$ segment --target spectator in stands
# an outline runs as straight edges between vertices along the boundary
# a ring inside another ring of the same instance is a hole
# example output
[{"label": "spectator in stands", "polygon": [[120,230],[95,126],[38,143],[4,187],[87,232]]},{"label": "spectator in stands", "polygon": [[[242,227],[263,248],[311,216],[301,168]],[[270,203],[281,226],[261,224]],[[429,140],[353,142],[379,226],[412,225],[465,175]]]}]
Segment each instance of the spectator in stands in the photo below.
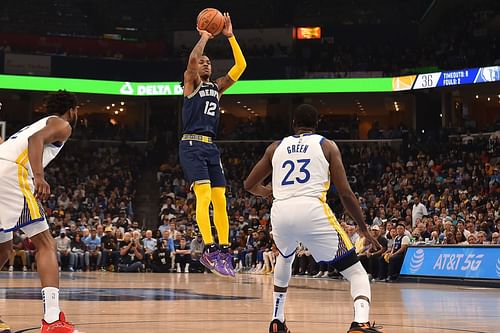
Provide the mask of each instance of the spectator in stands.
[{"label": "spectator in stands", "polygon": [[107,270],[112,271],[116,270],[119,258],[118,242],[113,235],[113,229],[110,225],[105,228],[105,235],[101,239],[102,257],[101,268],[103,272]]},{"label": "spectator in stands", "polygon": [[19,236],[17,232],[16,232],[13,238],[12,244],[13,246],[12,252],[9,258],[9,270],[11,273],[14,269],[14,265],[16,257],[19,257],[21,260],[23,273],[27,271],[28,260],[28,256],[26,251],[25,250],[23,242],[23,239]]},{"label": "spectator in stands", "polygon": [[86,266],[91,270],[95,271],[100,265],[102,255],[101,250],[101,240],[97,236],[97,231],[93,228],[90,232],[90,236],[83,239],[84,243],[86,244],[87,250],[86,254],[88,259],[87,258]]},{"label": "spectator in stands", "polygon": [[453,232],[449,231],[448,233],[447,231],[443,244],[448,245],[453,245],[457,244],[457,242],[455,236]]},{"label": "spectator in stands", "polygon": [[400,223],[396,228],[396,234],[392,242],[392,246],[380,257],[379,262],[379,271],[378,275],[379,279],[388,282],[396,280],[399,275],[399,272],[403,263],[404,256],[407,248],[410,243],[410,238],[405,235],[405,228],[404,224]]},{"label": "spectator in stands", "polygon": [[487,241],[487,236],[485,232],[483,231],[479,231],[477,234],[477,240],[476,244],[478,244],[485,245],[491,243]]},{"label": "spectator in stands", "polygon": [[459,228],[455,233],[455,235],[456,243],[460,245],[466,245],[468,244],[467,239],[463,232]]},{"label": "spectator in stands", "polygon": [[86,270],[86,259],[85,261],[86,246],[81,237],[79,233],[77,233],[74,238],[71,242],[72,261],[70,264],[73,268],[73,270],[81,272],[82,270]]},{"label": "spectator in stands", "polygon": [[428,215],[427,209],[426,209],[425,205],[420,202],[420,198],[416,195],[413,199],[413,204],[411,216],[412,216],[412,227],[416,227],[418,219],[422,219],[424,215]]},{"label": "spectator in stands", "polygon": [[145,234],[146,237],[143,240],[144,249],[145,255],[145,261],[146,269],[151,269],[151,262],[152,264],[154,257],[153,259],[154,254],[157,250],[158,246],[158,241],[154,238],[152,238],[153,234],[151,230],[147,230]]},{"label": "spectator in stands", "polygon": [[176,269],[177,273],[182,273],[180,272],[188,273],[191,260],[191,251],[188,246],[186,240],[185,236],[180,236],[179,242],[174,242],[175,248],[175,257]]},{"label": "spectator in stands", "polygon": [[377,240],[382,247],[378,249],[371,247],[366,251],[366,255],[367,261],[364,266],[368,273],[372,279],[377,279],[379,271],[379,262],[381,255],[387,251],[388,241],[385,237],[381,235],[380,228],[378,225],[372,225],[371,230],[373,235]]},{"label": "spectator in stands", "polygon": [[117,243],[122,242],[124,237],[123,232],[120,228],[116,228],[115,232],[114,233],[114,238],[116,239]]},{"label": "spectator in stands", "polygon": [[151,268],[152,272],[159,273],[166,273],[170,271],[172,266],[171,263],[171,255],[173,250],[170,248],[169,241],[170,241],[173,249],[173,243],[171,239],[169,239],[169,231],[165,230],[163,238],[159,239],[157,249],[153,255],[153,260],[151,264]]},{"label": "spectator in stands", "polygon": [[296,257],[292,266],[292,274],[301,276],[302,275],[308,275],[313,276],[318,272],[315,272],[315,268],[316,264],[312,256],[308,250],[303,244],[299,244],[298,248],[296,252]]},{"label": "spectator in stands", "polygon": [[469,245],[472,245],[477,244],[477,239],[474,234],[471,234],[467,239]]},{"label": "spectator in stands", "polygon": [[131,233],[127,232],[124,235],[124,239],[119,243],[120,253],[120,262],[118,266],[118,272],[140,272],[143,266],[142,261],[143,255],[139,241],[137,239],[133,239]]},{"label": "spectator in stands", "polygon": [[395,237],[391,253],[387,256],[386,260],[388,265],[388,276],[386,281],[394,281],[399,277],[399,273],[402,266],[405,254],[407,249],[410,244],[410,239],[405,233],[405,226],[399,223],[396,229],[397,233],[396,239]]},{"label": "spectator in stands", "polygon": [[204,248],[204,244],[202,236],[199,232],[196,236],[196,238],[192,240],[190,244],[191,256],[191,270],[195,272],[202,272],[204,271],[204,267],[202,265],[199,260],[201,256],[203,253]]},{"label": "spectator in stands", "polygon": [[499,234],[500,236],[499,232],[495,232],[492,234],[492,238],[491,243],[492,245],[496,245],[500,244],[500,239]]},{"label": "spectator in stands", "polygon": [[165,230],[169,230],[170,227],[169,222],[170,221],[168,217],[168,215],[164,215],[162,219],[162,223],[158,228],[162,235],[164,235],[163,234]]},{"label": "spectator in stands", "polygon": [[55,238],[56,244],[57,253],[57,257],[60,269],[61,270],[65,270],[69,268],[70,271],[73,271],[73,266],[69,265],[70,261],[70,257],[72,256],[71,249],[71,240],[66,235],[66,229],[62,228],[58,237]]}]

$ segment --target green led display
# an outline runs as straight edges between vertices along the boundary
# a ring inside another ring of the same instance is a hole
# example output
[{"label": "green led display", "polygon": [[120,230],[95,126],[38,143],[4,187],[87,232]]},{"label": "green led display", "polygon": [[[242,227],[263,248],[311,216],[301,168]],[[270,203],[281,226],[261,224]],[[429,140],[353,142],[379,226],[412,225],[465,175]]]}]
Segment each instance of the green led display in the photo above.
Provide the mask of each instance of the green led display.
[{"label": "green led display", "polygon": [[[60,89],[65,89],[72,92],[79,93],[118,95],[139,96],[167,96],[182,95],[182,88],[178,82],[128,82],[97,80],[28,76],[12,75],[0,75],[0,89],[24,90],[33,91],[54,91]],[[247,80],[237,82],[234,86],[227,90],[225,94],[279,94],[302,93],[330,93],[371,92],[392,92],[392,78],[357,78],[355,79],[308,79],[286,80]]]}]

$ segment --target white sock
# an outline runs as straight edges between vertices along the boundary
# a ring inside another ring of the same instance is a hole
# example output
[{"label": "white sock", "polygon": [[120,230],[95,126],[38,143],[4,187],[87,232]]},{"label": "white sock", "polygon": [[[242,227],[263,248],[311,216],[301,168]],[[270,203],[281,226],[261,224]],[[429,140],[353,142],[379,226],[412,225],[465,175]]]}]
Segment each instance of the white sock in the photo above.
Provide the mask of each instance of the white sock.
[{"label": "white sock", "polygon": [[274,307],[273,316],[272,320],[277,319],[283,323],[285,321],[284,312],[285,303],[286,297],[286,293],[277,292],[273,292],[273,301]]},{"label": "white sock", "polygon": [[52,287],[46,287],[42,289],[42,296],[44,307],[44,320],[48,323],[52,323],[59,320],[60,309],[59,306],[59,289]]},{"label": "white sock", "polygon": [[364,299],[357,299],[354,303],[354,321],[358,323],[365,323],[369,321],[369,312],[370,306],[369,302]]}]

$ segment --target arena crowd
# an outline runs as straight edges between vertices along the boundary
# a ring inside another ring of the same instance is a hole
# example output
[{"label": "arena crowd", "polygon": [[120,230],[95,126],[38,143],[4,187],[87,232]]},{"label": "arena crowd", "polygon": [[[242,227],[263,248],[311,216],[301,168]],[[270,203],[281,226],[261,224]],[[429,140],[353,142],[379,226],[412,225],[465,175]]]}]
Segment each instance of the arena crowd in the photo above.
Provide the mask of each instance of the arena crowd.
[{"label": "arena crowd", "polygon": [[[445,245],[449,244],[472,245],[500,244],[500,182],[499,135],[487,136],[453,136],[441,138],[439,144],[430,144],[424,138],[406,139],[396,145],[351,143],[339,144],[351,186],[356,193],[366,218],[366,222],[383,247],[379,251],[365,244],[352,220],[345,215],[333,185],[330,190],[329,202],[341,225],[350,237],[363,264],[373,279],[387,281],[397,279],[406,248],[411,244]],[[76,271],[98,270],[124,272],[204,272],[199,260],[204,245],[196,225],[194,196],[184,179],[174,151],[159,168],[157,175],[161,195],[157,226],[148,229],[139,224],[134,217],[134,197],[136,185],[140,178],[140,153],[124,145],[117,148],[99,148],[96,153],[91,149],[70,145],[47,171],[47,181],[52,185],[52,195],[44,206],[56,244],[61,270]],[[235,265],[239,271],[260,274],[272,273],[276,256],[280,255],[273,243],[269,200],[252,196],[243,189],[242,181],[266,148],[266,143],[220,144],[228,187],[227,191],[230,222],[230,241]],[[330,266],[316,263],[305,245],[298,244],[293,274],[320,277],[334,277],[339,276]],[[29,239],[18,233],[14,239],[14,248],[8,269],[35,270],[34,259],[35,249]]]}]

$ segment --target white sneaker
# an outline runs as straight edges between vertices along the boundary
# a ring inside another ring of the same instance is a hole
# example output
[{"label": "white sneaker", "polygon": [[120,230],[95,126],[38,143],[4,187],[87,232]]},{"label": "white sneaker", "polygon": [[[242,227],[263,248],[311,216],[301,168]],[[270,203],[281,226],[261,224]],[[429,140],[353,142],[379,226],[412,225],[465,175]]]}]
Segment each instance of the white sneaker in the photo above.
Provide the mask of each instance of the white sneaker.
[{"label": "white sneaker", "polygon": [[176,271],[177,273],[181,273],[182,271],[180,265],[181,264],[176,264]]},{"label": "white sneaker", "polygon": [[327,270],[321,277],[324,278],[328,278],[329,277],[328,273],[329,274]]},{"label": "white sneaker", "polygon": [[314,274],[313,278],[318,278],[322,277],[324,272],[320,271],[315,275]]},{"label": "white sneaker", "polygon": [[9,267],[9,272],[13,272],[14,271],[14,267],[12,266]]},{"label": "white sneaker", "polygon": [[184,273],[189,273],[189,264],[186,264],[184,271]]},{"label": "white sneaker", "polygon": [[22,270],[23,272],[27,272],[27,267],[25,266],[23,266]]},{"label": "white sneaker", "polygon": [[69,267],[69,271],[72,272],[74,272],[75,271],[73,267]]}]

